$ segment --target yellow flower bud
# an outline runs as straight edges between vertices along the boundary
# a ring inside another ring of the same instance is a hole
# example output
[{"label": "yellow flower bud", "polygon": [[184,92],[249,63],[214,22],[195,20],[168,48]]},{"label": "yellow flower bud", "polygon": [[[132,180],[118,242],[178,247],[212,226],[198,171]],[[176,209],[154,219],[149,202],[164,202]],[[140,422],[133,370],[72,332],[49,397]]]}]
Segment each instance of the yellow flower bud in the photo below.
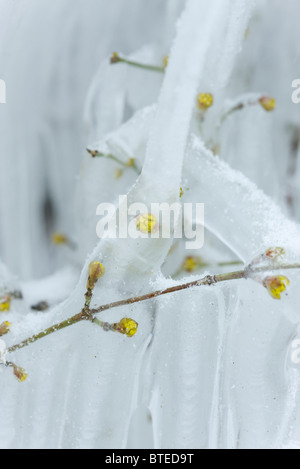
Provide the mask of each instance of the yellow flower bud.
[{"label": "yellow flower bud", "polygon": [[114,174],[114,178],[116,179],[120,179],[121,178],[123,174],[123,170],[121,169],[117,169]]},{"label": "yellow flower bud", "polygon": [[10,323],[7,321],[6,321],[0,324],[0,336],[2,336],[8,333],[10,329],[11,323]]},{"label": "yellow flower bud", "polygon": [[56,232],[52,234],[52,240],[53,244],[58,245],[63,244],[67,244],[68,242],[68,238],[64,235],[62,233]]},{"label": "yellow flower bud", "polygon": [[158,227],[158,223],[157,219],[154,215],[150,214],[142,214],[144,215],[140,215],[137,219],[137,229],[142,232],[145,233],[149,233],[157,231]]},{"label": "yellow flower bud", "polygon": [[187,272],[192,272],[198,267],[202,264],[202,262],[201,258],[194,256],[187,256],[184,261],[183,264],[182,268]]},{"label": "yellow flower bud", "polygon": [[130,167],[134,166],[135,163],[135,159],[133,158],[131,158],[127,161],[126,166]]},{"label": "yellow flower bud", "polygon": [[203,111],[207,110],[209,108],[213,105],[214,99],[213,100],[213,95],[209,93],[200,93],[199,95],[198,93],[197,100],[198,108]]},{"label": "yellow flower bud", "polygon": [[110,63],[112,64],[116,63],[120,61],[120,58],[117,52],[113,52],[111,57],[110,59]]},{"label": "yellow flower bud", "polygon": [[6,296],[0,298],[0,312],[2,312],[9,311],[10,309],[11,304],[11,300],[10,296],[6,295]]},{"label": "yellow flower bud", "polygon": [[113,329],[118,332],[122,334],[124,334],[128,337],[131,337],[135,335],[137,331],[138,327],[138,323],[132,319],[130,318],[122,318],[119,323],[117,323],[113,324]]},{"label": "yellow flower bud", "polygon": [[25,381],[28,375],[26,371],[22,368],[17,366],[14,364],[12,364],[13,368],[13,372],[17,379],[21,382]]},{"label": "yellow flower bud", "polygon": [[97,282],[99,278],[103,276],[105,272],[105,267],[98,261],[93,261],[89,264],[88,273],[89,275],[87,283],[87,289],[93,289]]},{"label": "yellow flower bud", "polygon": [[182,187],[180,187],[180,191],[179,196],[181,198],[183,196],[184,192]]},{"label": "yellow flower bud", "polygon": [[276,101],[275,99],[268,96],[262,96],[259,100],[260,103],[263,108],[268,112],[272,111],[275,109],[276,105]]},{"label": "yellow flower bud", "polygon": [[166,68],[168,66],[169,56],[167,55],[163,57],[163,67]]},{"label": "yellow flower bud", "polygon": [[286,290],[286,288],[289,284],[290,283],[288,278],[284,276],[275,276],[273,277],[268,277],[264,280],[263,284],[267,289],[270,295],[275,299],[281,299],[281,293]]}]

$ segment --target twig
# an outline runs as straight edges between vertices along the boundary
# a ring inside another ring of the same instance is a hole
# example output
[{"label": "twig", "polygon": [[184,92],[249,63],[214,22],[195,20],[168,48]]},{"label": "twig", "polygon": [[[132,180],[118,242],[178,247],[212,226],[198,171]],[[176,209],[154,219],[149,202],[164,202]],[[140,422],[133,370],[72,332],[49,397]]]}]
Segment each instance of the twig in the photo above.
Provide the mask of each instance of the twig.
[{"label": "twig", "polygon": [[152,65],[148,64],[144,64],[136,61],[134,61],[120,57],[117,53],[114,53],[111,58],[110,62],[112,63],[110,64],[120,63],[124,63],[128,65],[147,70],[162,73],[166,72],[165,71],[165,67]]},{"label": "twig", "polygon": [[130,158],[127,162],[124,162],[118,158],[114,155],[109,153],[107,154],[94,150],[87,149],[87,151],[93,158],[98,157],[104,157],[110,159],[114,161],[120,165],[126,168],[130,168],[130,167],[135,170],[138,175],[140,171],[138,168],[135,163],[134,158]]},{"label": "twig", "polygon": [[53,333],[84,320],[94,321],[93,315],[97,314],[106,310],[150,300],[161,296],[177,292],[187,289],[195,287],[211,285],[227,281],[251,278],[256,274],[282,270],[291,270],[300,268],[300,264],[296,264],[278,264],[258,267],[248,266],[243,270],[215,275],[208,275],[198,280],[179,285],[174,286],[163,290],[159,290],[139,296],[129,298],[113,302],[91,309],[85,305],[81,312],[67,319],[48,328],[43,331],[28,338],[18,344],[12,346],[7,349],[7,352],[12,352],[20,349],[32,343]]}]

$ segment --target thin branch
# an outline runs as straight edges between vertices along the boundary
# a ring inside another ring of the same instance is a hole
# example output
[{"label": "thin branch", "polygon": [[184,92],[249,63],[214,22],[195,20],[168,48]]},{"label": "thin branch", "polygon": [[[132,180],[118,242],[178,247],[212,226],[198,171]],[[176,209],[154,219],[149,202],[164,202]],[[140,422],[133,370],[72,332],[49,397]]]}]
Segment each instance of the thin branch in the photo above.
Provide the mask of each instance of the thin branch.
[{"label": "thin branch", "polygon": [[136,166],[134,158],[130,158],[127,162],[124,162],[114,155],[109,153],[107,154],[94,150],[87,149],[87,151],[93,158],[98,157],[104,157],[110,159],[114,161],[120,165],[126,168],[131,168],[135,170],[138,175],[140,172],[139,168]]},{"label": "thin branch", "polygon": [[172,278],[175,278],[182,274],[194,272],[199,270],[202,269],[214,267],[226,267],[238,265],[243,265],[243,262],[239,260],[230,261],[226,261],[214,263],[208,263],[201,260],[201,257],[199,260],[196,258],[191,258],[193,262],[194,259],[194,264],[190,270],[188,266],[186,268],[185,263],[188,258],[189,260],[189,255],[177,271],[173,274],[172,273]]},{"label": "thin branch", "polygon": [[81,312],[67,319],[48,328],[43,331],[28,338],[18,344],[12,346],[7,349],[8,352],[12,352],[20,349],[32,343],[53,333],[77,323],[83,320],[88,320],[93,322],[94,318],[93,316],[106,310],[150,300],[165,295],[196,287],[212,285],[227,281],[250,278],[256,274],[274,271],[300,269],[300,264],[280,264],[254,267],[252,266],[248,266],[243,270],[215,275],[208,275],[198,280],[175,286],[165,289],[156,291],[139,296],[129,298],[113,302],[91,309],[84,307]]},{"label": "thin branch", "polygon": [[148,64],[144,64],[136,61],[129,60],[119,56],[120,55],[116,55],[115,57],[111,59],[111,63],[124,63],[128,65],[147,70],[156,72],[163,73],[165,72],[165,68],[161,66],[157,66]]},{"label": "thin branch", "polygon": [[183,284],[174,286],[163,290],[159,290],[146,294],[139,296],[113,302],[90,310],[91,314],[96,314],[106,310],[118,307],[141,302],[155,298],[161,296],[168,294],[177,292],[194,287],[216,284],[225,281],[246,278],[246,275],[244,270],[224,274],[214,275],[215,276],[208,275],[201,279]]},{"label": "thin branch", "polygon": [[53,333],[70,326],[79,322],[79,321],[89,319],[86,315],[86,313],[83,309],[80,313],[71,317],[44,330],[39,333],[32,336],[15,345],[8,348],[6,352],[12,352],[16,350],[20,349],[33,343],[40,339],[41,339]]}]

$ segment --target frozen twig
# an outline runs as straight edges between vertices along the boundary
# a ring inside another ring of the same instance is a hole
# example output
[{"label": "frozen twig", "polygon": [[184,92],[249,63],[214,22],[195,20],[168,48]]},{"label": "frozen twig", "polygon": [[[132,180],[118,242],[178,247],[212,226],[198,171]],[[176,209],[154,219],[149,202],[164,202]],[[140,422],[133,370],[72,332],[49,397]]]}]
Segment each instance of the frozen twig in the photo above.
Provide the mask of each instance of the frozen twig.
[{"label": "frozen twig", "polygon": [[[38,340],[58,331],[75,324],[83,320],[88,320],[96,323],[105,330],[116,330],[127,335],[125,326],[129,325],[124,321],[134,321],[130,319],[124,318],[118,323],[107,327],[107,323],[95,319],[95,315],[104,311],[119,307],[147,301],[156,298],[169,294],[192,288],[203,286],[208,286],[215,285],[222,282],[243,279],[255,279],[256,275],[271,273],[276,271],[300,269],[300,263],[290,264],[282,264],[278,263],[266,265],[252,263],[244,269],[227,273],[223,273],[215,275],[207,275],[200,279],[190,282],[145,294],[140,296],[133,297],[117,301],[102,305],[96,308],[90,308],[90,301],[91,295],[86,295],[86,302],[81,312],[34,335],[17,344],[12,346],[7,349],[8,353],[15,351],[31,344]],[[282,292],[284,288],[281,279],[284,278],[279,276],[273,277],[271,276],[267,279],[274,279],[278,282],[273,289],[271,283],[271,292],[275,287],[277,296],[279,286]],[[121,330],[124,325],[125,332]],[[262,282],[265,287],[266,285]]]},{"label": "frozen twig", "polygon": [[130,60],[119,56],[116,52],[114,52],[111,57],[110,62],[111,64],[120,63],[124,63],[128,65],[151,71],[162,73],[166,72],[165,71],[165,67],[161,66],[152,65],[148,64],[144,64],[139,62]]},{"label": "frozen twig", "polygon": [[136,171],[137,174],[141,173],[140,172],[140,171],[136,165],[135,162],[134,158],[129,158],[128,162],[124,162],[118,158],[114,155],[109,153],[107,154],[100,152],[96,150],[87,149],[87,151],[93,158],[98,157],[104,157],[110,159],[114,161],[120,165],[126,168],[131,168]]}]

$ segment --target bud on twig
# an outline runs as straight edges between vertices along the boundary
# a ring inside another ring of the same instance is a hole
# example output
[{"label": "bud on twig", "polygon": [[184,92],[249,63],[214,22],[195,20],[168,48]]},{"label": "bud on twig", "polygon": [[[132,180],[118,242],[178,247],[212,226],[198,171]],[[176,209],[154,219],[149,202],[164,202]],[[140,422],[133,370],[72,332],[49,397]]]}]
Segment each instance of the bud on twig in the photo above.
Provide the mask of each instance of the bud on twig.
[{"label": "bud on twig", "polygon": [[280,258],[281,258],[286,254],[285,250],[281,247],[271,247],[266,250],[266,251],[261,254],[260,254],[253,259],[249,265],[250,270],[258,266],[266,263],[272,265],[272,264],[276,264],[279,259]]},{"label": "bud on twig", "polygon": [[138,323],[132,319],[130,318],[124,318],[119,321],[119,323],[112,324],[112,329],[118,332],[127,336],[127,337],[131,337],[135,335],[137,331],[138,327]]},{"label": "bud on twig", "polygon": [[88,271],[89,277],[88,275],[87,285],[87,289],[88,289],[92,290],[96,284],[99,279],[99,278],[103,276],[105,272],[105,269],[103,265],[98,261],[92,261],[89,265]]},{"label": "bud on twig", "polygon": [[6,321],[0,324],[0,336],[2,336],[8,333],[10,330],[11,323],[10,323],[7,321]]},{"label": "bud on twig", "polygon": [[10,311],[11,301],[11,297],[8,295],[6,295],[0,298],[0,312]]},{"label": "bud on twig", "polygon": [[273,247],[266,250],[265,255],[267,258],[275,260],[276,259],[285,255],[285,250],[281,247]]},{"label": "bud on twig", "polygon": [[63,234],[59,232],[54,232],[51,237],[53,244],[58,245],[63,244],[67,244],[68,242],[68,238]]},{"label": "bud on twig", "polygon": [[287,286],[291,283],[290,282],[288,278],[284,276],[278,276],[280,275],[272,277],[268,277],[264,279],[263,284],[271,296],[275,299],[281,299],[281,293],[285,291]]},{"label": "bud on twig", "polygon": [[199,95],[198,93],[197,100],[198,108],[203,111],[205,111],[212,106],[214,101],[213,96],[212,94],[208,93],[200,93]]},{"label": "bud on twig", "polygon": [[28,375],[26,371],[22,368],[15,365],[15,364],[12,363],[9,365],[13,367],[13,373],[18,380],[20,382],[24,382],[26,379]]},{"label": "bud on twig", "polygon": [[272,111],[275,109],[276,105],[276,101],[274,98],[267,96],[262,96],[259,100],[260,103],[263,108],[268,112]]},{"label": "bud on twig", "polygon": [[118,63],[120,60],[120,58],[117,52],[113,52],[111,58],[110,57],[110,62],[111,64]]},{"label": "bud on twig", "polygon": [[158,222],[156,216],[155,216],[151,214],[144,214],[137,217],[137,229],[143,233],[149,233],[156,232],[158,228]]}]

